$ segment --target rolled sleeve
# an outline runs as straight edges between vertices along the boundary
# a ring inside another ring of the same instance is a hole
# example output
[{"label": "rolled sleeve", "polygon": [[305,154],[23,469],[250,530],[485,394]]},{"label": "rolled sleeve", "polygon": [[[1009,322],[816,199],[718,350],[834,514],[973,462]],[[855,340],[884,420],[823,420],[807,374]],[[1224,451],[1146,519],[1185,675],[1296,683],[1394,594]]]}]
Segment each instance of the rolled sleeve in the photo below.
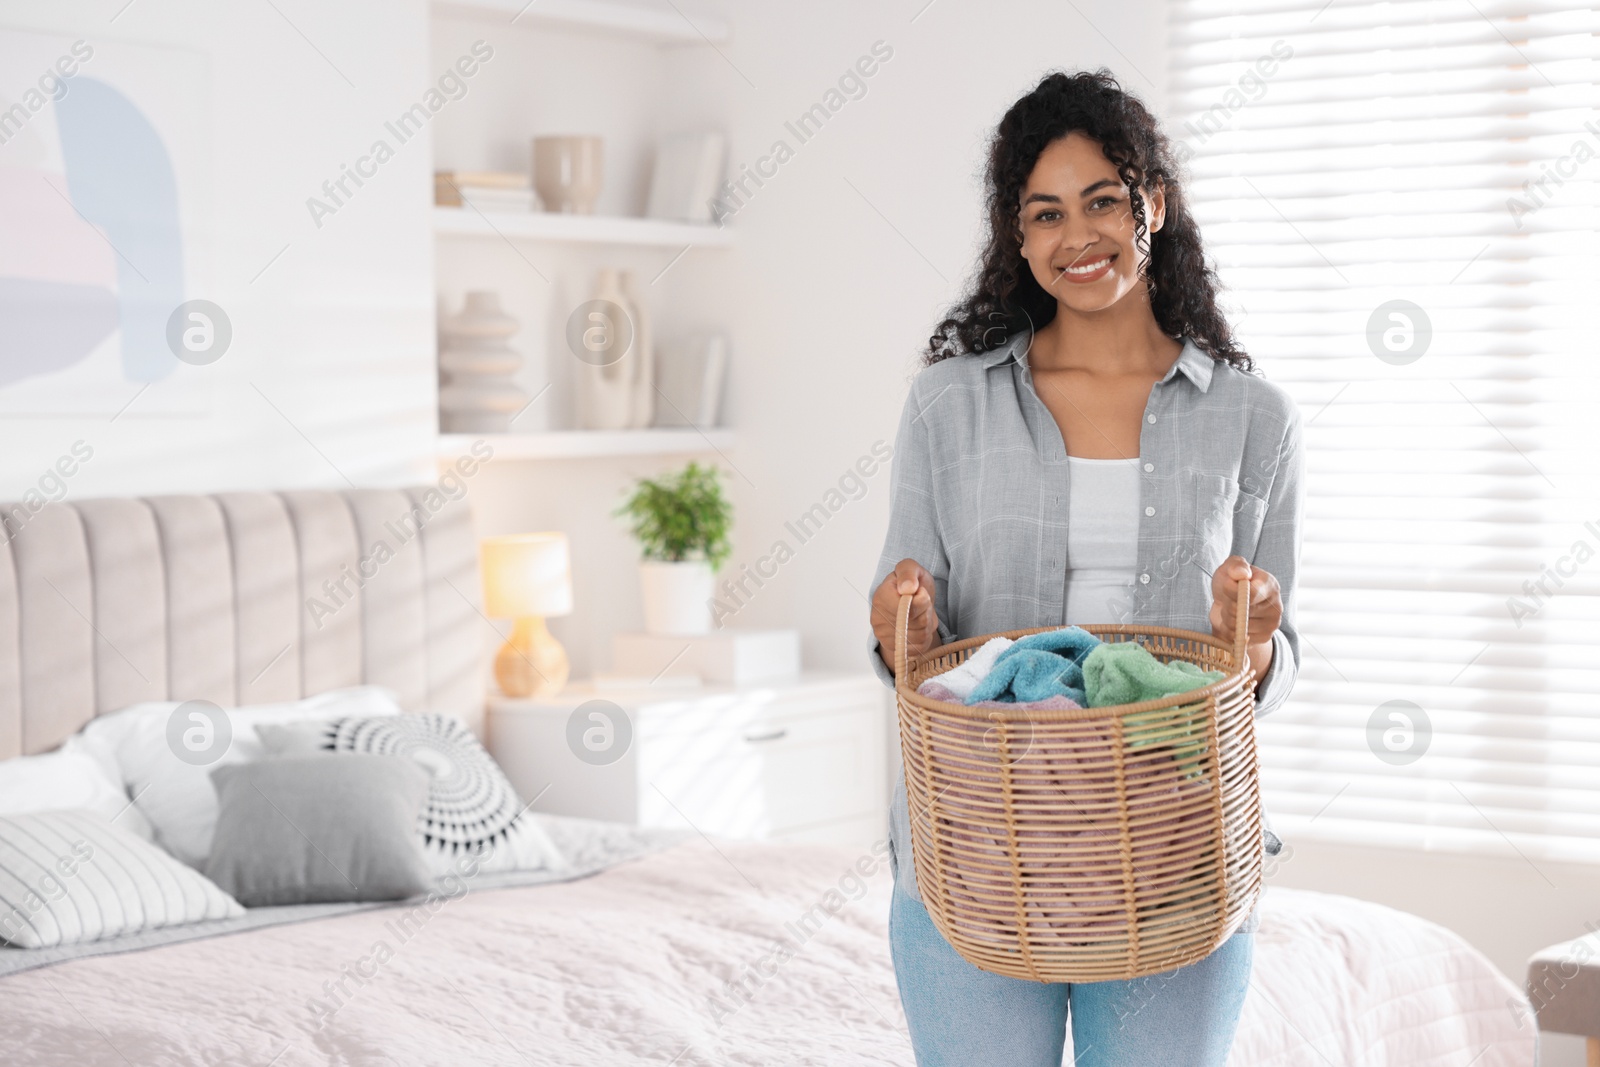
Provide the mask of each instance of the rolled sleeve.
[{"label": "rolled sleeve", "polygon": [[[902,559],[913,559],[926,569],[934,579],[934,601],[940,644],[955,640],[954,632],[948,625],[947,591],[950,567],[939,529],[930,444],[931,418],[923,416],[927,408],[919,389],[920,379],[914,380],[902,411],[891,463],[890,486],[890,515],[884,545],[868,588],[869,599]],[[881,643],[868,620],[868,654],[874,674],[890,689],[895,685],[894,675],[880,653]]]},{"label": "rolled sleeve", "polygon": [[1297,616],[1298,569],[1301,551],[1301,522],[1304,505],[1304,463],[1302,443],[1303,428],[1298,409],[1292,409],[1285,428],[1268,497],[1261,535],[1252,564],[1264,568],[1278,580],[1282,602],[1281,627],[1273,634],[1273,661],[1258,685],[1255,715],[1259,718],[1271,713],[1287,700],[1297,678],[1301,658]]}]

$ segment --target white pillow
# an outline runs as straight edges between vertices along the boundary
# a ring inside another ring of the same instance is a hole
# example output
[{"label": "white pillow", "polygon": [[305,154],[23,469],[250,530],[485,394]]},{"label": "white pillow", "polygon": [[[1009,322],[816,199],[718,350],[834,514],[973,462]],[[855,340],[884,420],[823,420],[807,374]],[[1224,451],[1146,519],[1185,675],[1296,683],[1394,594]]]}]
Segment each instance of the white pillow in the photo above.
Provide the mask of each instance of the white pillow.
[{"label": "white pillow", "polygon": [[91,810],[146,841],[154,839],[152,827],[139,808],[131,803],[115,770],[108,772],[101,762],[75,746],[65,746],[50,752],[0,761],[0,815],[8,815],[70,809]]},{"label": "white pillow", "polygon": [[95,941],[157,928],[244,915],[239,903],[203,876],[91,811],[59,811],[0,816],[0,939],[19,948],[36,948]]},{"label": "white pillow", "polygon": [[402,712],[394,692],[382,686],[359,686],[326,692],[298,701],[223,709],[220,716],[228,725],[210,721],[197,702],[155,702],[135,705],[94,719],[63,747],[83,750],[114,769],[127,792],[154,827],[156,842],[184,863],[201,870],[209,853],[218,813],[218,801],[209,774],[217,766],[261,759],[265,753],[254,731],[255,725],[309,719],[398,715]]}]

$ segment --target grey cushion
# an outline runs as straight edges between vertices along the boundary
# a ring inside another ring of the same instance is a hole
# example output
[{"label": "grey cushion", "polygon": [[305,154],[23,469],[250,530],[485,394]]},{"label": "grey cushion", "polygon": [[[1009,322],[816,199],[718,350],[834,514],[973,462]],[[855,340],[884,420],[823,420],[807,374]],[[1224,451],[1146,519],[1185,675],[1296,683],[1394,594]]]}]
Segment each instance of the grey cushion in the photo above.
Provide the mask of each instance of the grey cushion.
[{"label": "grey cushion", "polygon": [[434,714],[391,716],[352,716],[300,723],[258,724],[256,732],[269,754],[296,755],[319,751],[385,754],[410,758],[431,775],[430,797],[421,814],[418,830],[424,852],[438,877],[454,871],[462,857],[471,855],[484,871],[530,870],[562,867],[566,862],[489,753],[459,718]]},{"label": "grey cushion", "polygon": [[431,787],[429,774],[409,758],[375,754],[329,753],[220,766],[211,773],[220,804],[213,845],[204,874],[246,907],[323,902],[403,899],[432,889],[434,880],[415,833],[416,820]]}]

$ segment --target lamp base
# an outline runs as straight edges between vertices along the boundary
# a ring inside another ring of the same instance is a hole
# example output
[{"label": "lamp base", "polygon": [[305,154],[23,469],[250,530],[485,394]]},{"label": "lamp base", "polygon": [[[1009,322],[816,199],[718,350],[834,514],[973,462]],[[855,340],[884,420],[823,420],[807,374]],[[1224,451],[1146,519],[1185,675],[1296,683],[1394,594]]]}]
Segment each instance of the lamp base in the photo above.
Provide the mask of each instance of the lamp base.
[{"label": "lamp base", "polygon": [[512,633],[496,655],[494,666],[495,676],[502,694],[515,698],[542,698],[556,695],[569,679],[570,667],[566,650],[548,629],[542,616],[529,616],[516,619]]}]

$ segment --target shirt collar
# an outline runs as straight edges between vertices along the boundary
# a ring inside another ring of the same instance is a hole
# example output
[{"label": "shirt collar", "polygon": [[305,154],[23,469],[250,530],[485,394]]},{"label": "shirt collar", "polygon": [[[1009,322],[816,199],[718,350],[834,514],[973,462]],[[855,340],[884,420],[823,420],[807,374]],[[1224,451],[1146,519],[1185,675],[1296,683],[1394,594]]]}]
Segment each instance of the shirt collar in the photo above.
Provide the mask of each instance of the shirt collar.
[{"label": "shirt collar", "polygon": [[[1185,338],[1179,356],[1160,382],[1168,382],[1180,371],[1203,393],[1207,392],[1211,383],[1215,367],[1215,361],[1195,345],[1192,340]],[[1022,330],[1014,334],[1002,345],[981,355],[986,369],[1012,362],[1022,365],[1022,359],[1032,335],[1030,331]]]}]

